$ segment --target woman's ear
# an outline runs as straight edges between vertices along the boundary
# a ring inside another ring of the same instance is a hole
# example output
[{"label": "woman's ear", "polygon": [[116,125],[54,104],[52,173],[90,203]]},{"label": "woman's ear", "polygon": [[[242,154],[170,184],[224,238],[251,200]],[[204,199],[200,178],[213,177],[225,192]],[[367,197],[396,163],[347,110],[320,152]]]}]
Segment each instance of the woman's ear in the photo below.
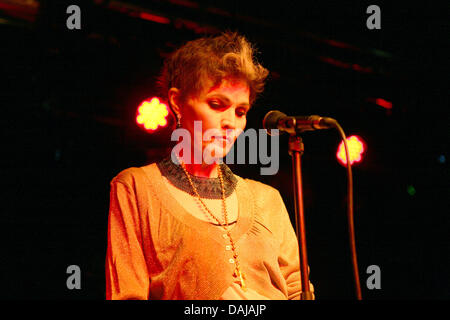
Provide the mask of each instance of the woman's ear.
[{"label": "woman's ear", "polygon": [[180,105],[180,93],[179,89],[175,88],[170,88],[168,92],[168,98],[170,105],[172,109],[175,113],[178,118],[182,117],[181,116]]}]

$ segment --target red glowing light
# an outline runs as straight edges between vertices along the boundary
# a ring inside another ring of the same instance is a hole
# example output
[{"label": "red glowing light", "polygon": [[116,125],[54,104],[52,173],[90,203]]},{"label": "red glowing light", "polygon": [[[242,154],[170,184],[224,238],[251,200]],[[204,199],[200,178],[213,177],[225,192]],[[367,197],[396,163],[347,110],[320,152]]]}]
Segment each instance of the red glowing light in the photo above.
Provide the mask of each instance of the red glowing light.
[{"label": "red glowing light", "polygon": [[169,24],[170,22],[171,21],[167,18],[160,16],[144,12],[141,12],[140,14],[140,18],[151,21],[164,24]]},{"label": "red glowing light", "polygon": [[378,97],[375,101],[377,105],[378,105],[384,108],[388,109],[392,109],[392,103],[386,100],[379,98]]},{"label": "red glowing light", "polygon": [[169,109],[165,104],[160,102],[159,98],[154,97],[150,101],[146,100],[142,102],[138,108],[136,122],[147,130],[156,130],[160,126],[162,127],[167,125],[167,117],[169,113]]},{"label": "red glowing light", "polygon": [[186,0],[170,0],[168,1],[174,4],[183,6],[193,8],[197,8],[199,7],[198,3],[192,1]]},{"label": "red glowing light", "polygon": [[[365,146],[364,143],[360,137],[356,136],[351,136],[346,139],[349,151],[350,163],[351,165],[356,162],[360,162],[362,159],[362,155],[365,150]],[[346,165],[347,163],[345,150],[344,143],[345,142],[341,141],[336,154],[337,158],[342,165]]]}]

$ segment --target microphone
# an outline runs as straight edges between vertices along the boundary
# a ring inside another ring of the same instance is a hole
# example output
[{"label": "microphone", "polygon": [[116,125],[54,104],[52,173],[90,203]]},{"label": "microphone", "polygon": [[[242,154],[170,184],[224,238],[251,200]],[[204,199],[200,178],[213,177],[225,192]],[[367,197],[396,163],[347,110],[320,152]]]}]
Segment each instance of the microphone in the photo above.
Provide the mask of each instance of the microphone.
[{"label": "microphone", "polygon": [[269,135],[276,135],[270,130],[277,129],[283,132],[286,132],[292,135],[305,131],[309,131],[333,128],[337,122],[336,120],[331,118],[318,116],[319,115],[301,116],[288,116],[282,112],[277,110],[273,110],[268,112],[265,116],[263,120],[263,127]]}]

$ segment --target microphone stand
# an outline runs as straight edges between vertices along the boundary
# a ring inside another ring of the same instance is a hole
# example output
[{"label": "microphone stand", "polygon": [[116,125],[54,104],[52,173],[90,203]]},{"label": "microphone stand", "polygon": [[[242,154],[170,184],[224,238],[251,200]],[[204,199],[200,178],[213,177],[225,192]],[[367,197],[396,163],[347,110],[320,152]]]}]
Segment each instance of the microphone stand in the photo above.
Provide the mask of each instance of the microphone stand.
[{"label": "microphone stand", "polygon": [[291,134],[289,138],[289,154],[292,158],[293,185],[295,201],[295,214],[296,230],[299,248],[300,267],[301,275],[301,282],[302,292],[300,296],[301,300],[313,300],[313,295],[310,290],[310,286],[308,268],[307,250],[306,241],[304,214],[301,169],[301,156],[304,151],[304,146],[301,137],[296,134]]},{"label": "microphone stand", "polygon": [[[296,229],[299,251],[302,292],[300,296],[302,300],[312,300],[314,296],[310,289],[307,254],[302,187],[301,172],[301,156],[304,151],[304,146],[301,138],[299,134],[304,131],[311,130],[334,128],[338,130],[343,140],[347,159],[349,159],[349,152],[345,134],[342,128],[337,121],[331,118],[324,118],[314,115],[307,117],[289,117],[277,110],[273,110],[266,114],[263,121],[263,126],[271,136],[271,129],[277,128],[289,133],[289,154],[292,158],[292,163],[293,185],[295,201],[295,215]],[[356,252],[353,216],[353,187],[350,161],[347,162],[348,190],[348,214],[350,246],[352,259],[353,271],[355,281],[355,285],[358,301],[362,299]]]}]

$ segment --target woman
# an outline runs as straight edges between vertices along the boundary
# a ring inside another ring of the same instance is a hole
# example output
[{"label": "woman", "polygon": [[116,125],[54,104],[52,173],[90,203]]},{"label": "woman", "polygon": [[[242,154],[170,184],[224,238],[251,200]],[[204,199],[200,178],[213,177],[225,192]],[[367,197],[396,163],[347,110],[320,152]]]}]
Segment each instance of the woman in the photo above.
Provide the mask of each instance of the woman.
[{"label": "woman", "polygon": [[[190,133],[192,149],[167,157],[162,161],[137,168],[129,168],[120,173],[112,180],[108,229],[108,245],[106,261],[106,299],[212,299],[298,299],[301,290],[297,239],[281,196],[277,190],[259,182],[234,175],[225,164],[219,164],[246,125],[246,116],[258,93],[262,92],[268,71],[255,61],[252,47],[245,38],[235,33],[225,33],[214,38],[203,38],[189,42],[175,52],[166,60],[160,81],[168,102],[177,117],[177,127]],[[196,161],[195,154],[209,154],[214,161]],[[194,123],[201,124],[201,134],[195,134],[199,129]],[[216,135],[202,135],[210,130]]]}]

